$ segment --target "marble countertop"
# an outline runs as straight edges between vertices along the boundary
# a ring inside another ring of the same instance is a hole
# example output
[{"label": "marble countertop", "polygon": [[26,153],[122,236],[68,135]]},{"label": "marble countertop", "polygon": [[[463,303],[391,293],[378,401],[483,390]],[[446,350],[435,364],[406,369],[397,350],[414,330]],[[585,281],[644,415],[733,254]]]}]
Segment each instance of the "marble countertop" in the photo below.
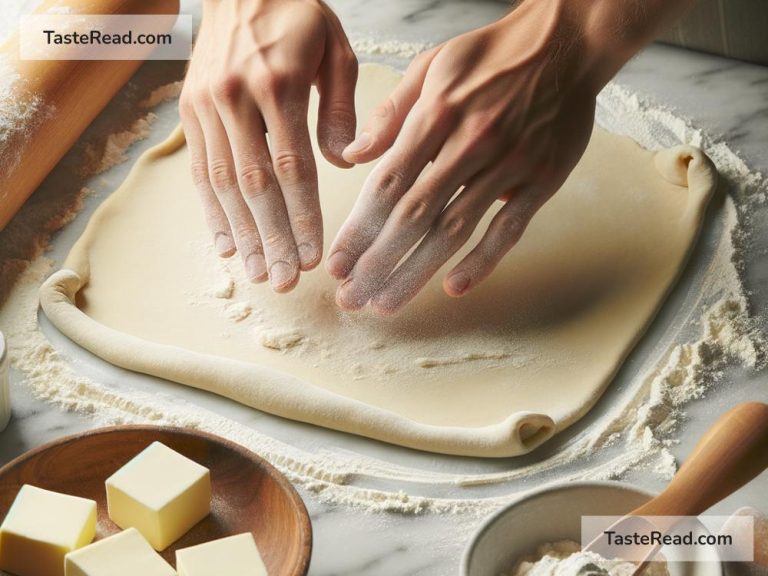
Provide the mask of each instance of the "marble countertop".
[{"label": "marble countertop", "polygon": [[[768,174],[768,97],[768,68],[756,66],[654,44],[642,52],[619,73],[618,80],[632,89],[679,110],[696,125],[732,144],[754,168]],[[370,513],[351,508],[321,505],[310,495],[304,495],[313,520],[315,544],[310,573],[317,576],[344,575],[444,575],[457,573],[464,546],[481,519],[462,520],[431,514],[407,516],[389,513]],[[330,0],[349,33],[414,42],[437,42],[495,19],[508,8],[507,0],[398,0],[389,2]],[[14,372],[12,376],[13,418],[7,430],[0,435],[0,464],[25,451],[47,441],[94,427],[93,421],[32,398]],[[672,449],[679,461],[684,460],[699,434],[726,408],[745,399],[768,401],[768,388],[764,375],[737,371],[724,383],[690,406],[685,437]],[[754,483],[715,508],[724,515],[745,504],[768,510],[768,474],[763,474]],[[768,299],[759,286],[768,286],[768,267],[764,257],[754,269],[748,270],[748,282],[753,290],[756,309],[766,310]],[[658,491],[662,486],[662,479],[641,473],[630,474],[624,480]]]}]

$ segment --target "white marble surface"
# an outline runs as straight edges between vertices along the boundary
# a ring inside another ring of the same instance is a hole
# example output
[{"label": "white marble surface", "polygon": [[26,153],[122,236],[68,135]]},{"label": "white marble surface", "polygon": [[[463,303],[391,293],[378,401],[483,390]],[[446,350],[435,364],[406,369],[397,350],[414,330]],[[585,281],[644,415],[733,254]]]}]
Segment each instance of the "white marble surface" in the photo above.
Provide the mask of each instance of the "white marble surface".
[{"label": "white marble surface", "polygon": [[[662,46],[651,46],[631,62],[618,76],[625,85],[682,111],[699,126],[731,143],[755,167],[768,173],[768,69]],[[315,545],[310,573],[319,576],[342,575],[437,575],[456,574],[463,547],[480,520],[475,518],[427,514],[415,516],[365,512],[341,506],[330,507],[318,503],[311,495],[303,493],[314,522]],[[392,0],[388,2],[331,0],[349,33],[416,42],[436,42],[491,20],[507,10],[507,1],[447,0]],[[0,464],[46,441],[93,427],[93,421],[78,415],[65,413],[50,404],[32,399],[16,373],[12,374],[14,410],[11,426],[0,436]],[[734,369],[721,385],[691,405],[680,443],[672,451],[683,461],[701,431],[728,407],[747,399],[768,401],[767,376]],[[395,449],[359,439],[351,440],[299,424],[281,423],[283,434],[328,437],[382,457],[440,470],[514,467],[514,459],[491,463],[436,457]],[[768,308],[768,250],[758,245],[748,263],[747,276],[755,310],[764,317]],[[743,504],[768,509],[768,474],[763,474],[754,483],[715,508],[725,515]],[[214,405],[235,419],[252,421],[254,426],[268,425],[270,418],[219,402]],[[60,257],[85,223],[81,216],[57,238],[53,256]],[[658,490],[662,480],[645,472],[621,479]],[[43,329],[66,354],[78,352],[43,321]],[[79,358],[84,372],[107,373],[97,360],[84,354]],[[132,157],[166,134],[158,127],[149,140],[135,147]],[[158,387],[168,394],[175,389],[146,378],[140,385]],[[109,181],[118,183],[127,169],[125,165],[110,173]]]}]

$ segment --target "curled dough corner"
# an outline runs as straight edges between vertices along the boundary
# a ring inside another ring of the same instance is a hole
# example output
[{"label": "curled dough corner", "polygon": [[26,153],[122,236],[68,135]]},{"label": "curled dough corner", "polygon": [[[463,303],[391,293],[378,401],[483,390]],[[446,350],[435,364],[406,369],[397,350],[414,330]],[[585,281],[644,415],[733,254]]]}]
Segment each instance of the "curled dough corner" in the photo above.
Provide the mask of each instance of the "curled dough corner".
[{"label": "curled dough corner", "polygon": [[512,432],[514,436],[513,443],[517,443],[527,452],[533,450],[551,438],[556,433],[556,423],[548,416],[543,414],[531,413],[519,413],[510,417],[513,422]]},{"label": "curled dough corner", "polygon": [[659,173],[669,182],[678,186],[705,191],[712,191],[717,184],[718,176],[717,170],[711,160],[697,147],[686,145],[680,145],[668,149],[664,149],[656,152],[654,158],[654,164]]}]

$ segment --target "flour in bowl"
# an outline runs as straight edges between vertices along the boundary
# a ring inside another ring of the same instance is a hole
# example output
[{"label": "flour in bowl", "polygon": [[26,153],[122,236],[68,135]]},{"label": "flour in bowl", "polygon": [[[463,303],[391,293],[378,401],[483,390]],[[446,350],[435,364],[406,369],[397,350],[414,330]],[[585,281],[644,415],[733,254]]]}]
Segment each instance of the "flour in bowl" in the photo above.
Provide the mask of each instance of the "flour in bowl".
[{"label": "flour in bowl", "polygon": [[[578,543],[571,541],[560,541],[539,546],[534,556],[519,562],[509,576],[631,576],[637,567],[634,563],[622,560],[608,559],[592,552],[584,552]],[[652,562],[644,572],[644,576],[669,576],[666,562]]]}]

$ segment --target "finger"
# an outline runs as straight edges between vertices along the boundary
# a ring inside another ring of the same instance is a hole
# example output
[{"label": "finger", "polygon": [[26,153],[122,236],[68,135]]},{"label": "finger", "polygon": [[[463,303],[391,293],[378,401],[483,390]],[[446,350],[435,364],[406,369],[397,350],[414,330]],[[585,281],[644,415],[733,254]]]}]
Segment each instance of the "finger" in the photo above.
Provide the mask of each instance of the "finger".
[{"label": "finger", "polygon": [[236,98],[226,99],[221,96],[217,100],[216,105],[231,144],[236,168],[235,177],[239,193],[249,211],[262,239],[264,256],[271,286],[277,292],[289,292],[297,284],[299,273],[299,260],[283,196],[275,175],[265,133],[266,129],[260,113],[250,98]]},{"label": "finger", "polygon": [[380,156],[393,145],[411,110],[419,98],[428,68],[438,49],[436,48],[422,54],[413,60],[403,78],[391,94],[382,104],[378,106],[369,119],[367,125],[357,137],[343,152],[343,156],[346,161],[355,164],[369,162]]},{"label": "finger", "polygon": [[260,235],[253,217],[239,189],[235,167],[229,140],[224,127],[212,101],[204,98],[199,98],[196,102],[196,110],[205,139],[208,172],[210,183],[217,199],[225,213],[234,237],[235,243],[243,261],[246,275],[252,281],[261,282],[267,278],[267,270]]},{"label": "finger", "polygon": [[346,281],[337,292],[336,300],[341,308],[349,310],[360,309],[377,293],[400,261],[427,232],[462,184],[467,183],[479,168],[480,158],[470,158],[463,154],[463,143],[460,138],[453,138],[447,143],[434,162],[418,179],[414,185],[398,202],[374,242],[360,257]]},{"label": "finger", "polygon": [[541,205],[540,194],[532,187],[523,187],[513,192],[510,198],[493,218],[486,232],[474,249],[449,272],[443,282],[443,287],[448,296],[459,297],[465,295],[489,276],[503,258],[521,238],[532,217]]},{"label": "finger", "polygon": [[270,138],[273,169],[280,187],[294,244],[297,251],[301,270],[310,270],[317,266],[322,257],[323,239],[323,225],[318,191],[317,174],[308,127],[306,121],[297,121],[293,119],[306,119],[308,107],[309,87],[306,87],[306,93],[279,108],[275,106],[264,107],[264,114]]},{"label": "finger", "polygon": [[327,160],[338,167],[346,168],[352,165],[343,158],[342,152],[355,138],[356,121],[355,102],[355,89],[358,76],[358,64],[357,59],[335,15],[329,10],[333,28],[326,37],[326,54],[320,68],[317,80],[317,86],[320,96],[317,130],[318,143],[321,151]]},{"label": "finger", "polygon": [[407,121],[395,145],[369,174],[350,214],[339,231],[331,247],[326,267],[331,275],[340,279],[348,275],[361,255],[373,243],[394,207],[437,153],[445,140],[448,130],[444,123],[430,122],[422,118],[416,106]]},{"label": "finger", "polygon": [[388,315],[396,313],[415,297],[444,264],[467,242],[485,213],[492,207],[499,195],[499,182],[478,177],[470,182],[464,190],[446,207],[422,241],[413,252],[392,274],[380,290],[371,300],[371,305],[374,311],[382,315]]},{"label": "finger", "polygon": [[203,133],[194,111],[192,104],[183,98],[180,104],[180,114],[190,157],[190,164],[193,182],[200,196],[202,203],[207,225],[212,235],[216,252],[220,257],[227,258],[233,255],[237,250],[227,217],[212,188],[209,177],[204,138]]}]

